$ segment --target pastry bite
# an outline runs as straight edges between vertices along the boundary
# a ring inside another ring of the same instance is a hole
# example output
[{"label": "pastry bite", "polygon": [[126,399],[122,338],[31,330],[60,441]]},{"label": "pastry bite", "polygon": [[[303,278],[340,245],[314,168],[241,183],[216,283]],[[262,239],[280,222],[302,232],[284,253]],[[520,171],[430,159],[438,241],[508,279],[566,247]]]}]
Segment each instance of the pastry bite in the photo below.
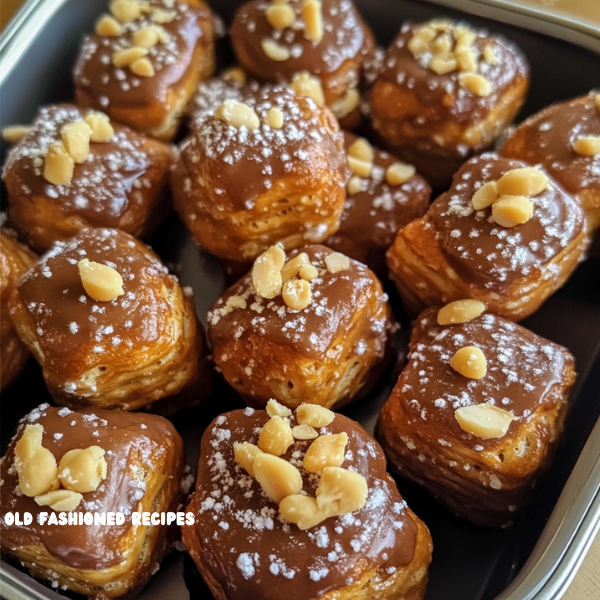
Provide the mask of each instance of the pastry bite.
[{"label": "pastry bite", "polygon": [[337,230],[345,196],[345,185],[349,175],[342,137],[336,120],[326,107],[317,106],[312,99],[300,96],[285,88],[271,86],[241,100],[227,100],[212,112],[206,113],[191,124],[191,135],[184,145],[172,179],[175,206],[180,216],[198,243],[219,258],[242,262],[252,260],[274,243],[280,242],[289,250],[311,242],[320,242]]},{"label": "pastry bite", "polygon": [[[174,525],[135,523],[131,513],[180,511],[183,499],[184,451],[182,439],[168,419],[153,415],[88,409],[77,411],[42,404],[24,417],[1,462],[1,501],[0,540],[3,554],[16,559],[35,577],[49,582],[53,587],[81,594],[93,599],[120,597],[128,593],[134,595],[147,582],[175,541]],[[21,515],[22,522],[7,519],[7,512]],[[23,515],[29,513],[33,518],[31,523],[23,525]],[[115,521],[116,512],[124,516],[122,524]]]},{"label": "pastry bite", "polygon": [[356,422],[318,406],[302,404],[293,412],[271,399],[266,411],[249,409],[229,412],[216,418],[202,436],[196,490],[187,509],[195,515],[195,524],[183,526],[183,541],[216,600],[244,600],[250,598],[269,600],[319,598],[330,600],[340,598],[421,599],[424,595],[432,549],[431,537],[425,524],[409,509],[386,470],[385,456],[376,441]]},{"label": "pastry bite", "polygon": [[113,119],[158,139],[169,140],[175,136],[185,108],[199,81],[212,75],[215,63],[213,14],[203,0],[112,0],[108,6],[109,12],[100,16],[96,22],[94,32],[85,37],[74,67],[75,92],[78,105],[104,111]]},{"label": "pastry bite", "polygon": [[502,526],[510,524],[516,512],[527,502],[538,479],[549,465],[559,440],[568,403],[569,392],[575,380],[574,359],[567,349],[499,316],[486,313],[484,304],[474,299],[464,299],[442,307],[429,307],[417,318],[411,334],[408,361],[381,413],[378,424],[378,437],[393,468],[400,474],[424,486],[443,504],[457,515],[481,525]]},{"label": "pastry bite", "polygon": [[381,70],[372,90],[371,101],[373,127],[400,158],[416,166],[435,187],[446,187],[456,169],[470,156],[489,147],[511,122],[524,102],[529,82],[529,66],[524,56],[516,46],[504,38],[471,28],[468,24],[436,19],[425,23],[404,25],[388,50]]},{"label": "pastry bite", "polygon": [[338,231],[326,240],[325,244],[331,248],[366,264],[381,278],[387,276],[385,254],[399,229],[426,212],[432,190],[425,179],[417,173],[414,167],[373,146],[367,140],[345,132],[345,145],[350,168],[353,174],[347,185],[347,196]]},{"label": "pastry bite", "polygon": [[201,327],[196,318],[191,290],[182,290],[177,280],[149,248],[122,231],[111,229],[85,229],[69,241],[58,243],[21,278],[10,299],[10,313],[18,333],[40,364],[48,390],[58,404],[74,407],[120,408],[126,410],[144,409],[167,414],[199,401],[211,392],[212,371],[207,358]]},{"label": "pastry bite", "polygon": [[536,311],[543,302],[564,283],[581,260],[589,244],[583,213],[579,205],[556,184],[541,167],[530,167],[520,161],[506,159],[490,153],[469,159],[455,175],[450,189],[435,200],[424,216],[413,221],[400,230],[386,256],[391,276],[408,311],[415,314],[425,307],[463,298],[479,299],[485,303],[489,311],[513,320],[520,320]]},{"label": "pastry bite", "polygon": [[305,402],[336,408],[366,394],[372,387],[391,358],[391,344],[395,328],[387,298],[378,279],[366,266],[324,246],[311,245],[286,255],[281,246],[273,246],[257,258],[250,272],[220,296],[210,309],[208,317],[208,334],[216,365],[228,383],[239,392],[248,404],[263,408],[272,396],[291,408]]},{"label": "pastry bite", "polygon": [[590,233],[600,227],[600,93],[593,91],[587,95],[553,105],[530,117],[518,126],[508,138],[500,151],[501,156],[522,160],[531,164],[541,164],[564,189],[575,197],[584,211]]},{"label": "pastry bite", "polygon": [[300,79],[297,85],[308,86],[316,90],[309,94],[329,106],[345,127],[351,127],[360,120],[360,95],[359,86],[364,62],[373,54],[375,46],[374,37],[358,12],[353,2],[346,0],[291,0],[287,2],[254,0],[241,5],[231,26],[231,39],[238,62],[245,71],[257,80],[263,82],[290,82]]},{"label": "pastry bite", "polygon": [[6,389],[21,373],[29,356],[29,351],[17,334],[9,314],[9,300],[12,290],[16,287],[18,279],[31,265],[36,260],[36,256],[25,246],[19,242],[13,232],[4,228],[0,228],[0,376],[0,391]]},{"label": "pastry bite", "polygon": [[168,145],[148,138],[112,121],[103,113],[65,104],[41,108],[32,126],[23,130],[21,139],[11,150],[4,166],[3,175],[8,191],[8,218],[11,225],[30,246],[40,252],[48,250],[54,242],[69,239],[85,227],[117,227],[136,236],[150,236],[168,214],[167,187],[173,152]]}]

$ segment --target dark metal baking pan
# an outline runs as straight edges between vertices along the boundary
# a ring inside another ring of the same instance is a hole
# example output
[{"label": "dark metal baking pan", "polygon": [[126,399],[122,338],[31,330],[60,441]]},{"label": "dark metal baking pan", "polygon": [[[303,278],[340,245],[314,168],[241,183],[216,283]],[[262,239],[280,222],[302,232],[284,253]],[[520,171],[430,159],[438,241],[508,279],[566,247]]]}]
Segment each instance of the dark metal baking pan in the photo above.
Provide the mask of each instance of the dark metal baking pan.
[{"label": "dark metal baking pan", "polygon": [[[413,509],[430,526],[435,546],[427,600],[556,599],[565,591],[600,525],[600,425],[594,427],[600,414],[600,259],[597,253],[581,264],[566,286],[524,323],[534,331],[569,348],[576,355],[579,375],[564,436],[551,470],[538,487],[533,502],[511,529],[497,530],[476,527],[450,515],[418,487],[399,479],[399,488]],[[590,49],[600,52],[600,32],[560,18],[532,20],[534,13],[511,8],[512,2],[487,0],[438,0],[443,6],[412,0],[357,0],[357,4],[383,46],[388,44],[404,20],[422,20],[441,15],[457,17],[502,33],[519,44],[532,63],[532,86],[520,119],[553,102],[585,93],[594,85],[600,85],[600,56]],[[96,16],[106,9],[107,0],[29,0],[0,40],[0,124],[29,123],[40,105],[72,98],[71,69],[82,33],[91,29]],[[195,288],[198,314],[204,320],[208,306],[224,286],[224,278],[216,262],[198,250],[175,217],[158,232],[153,244],[184,284]],[[201,598],[210,597],[189,559],[177,552],[169,557],[141,595],[142,600]],[[20,416],[37,404],[48,399],[38,367],[30,361],[26,374],[2,396],[1,448],[5,448]],[[189,464],[196,466],[200,434],[213,415],[240,404],[238,398],[223,384],[204,405],[173,417],[186,442]],[[0,569],[0,595],[8,600],[63,598],[13,565],[2,562]],[[390,375],[370,397],[344,411],[372,431],[379,409],[394,382]],[[212,6],[227,22],[239,1],[213,0]],[[404,348],[407,327],[405,322],[399,340]],[[460,6],[473,14],[455,11],[448,6]],[[549,36],[553,35],[576,41],[576,45]],[[517,25],[537,29],[531,32]],[[8,149],[2,144],[2,157]]]}]

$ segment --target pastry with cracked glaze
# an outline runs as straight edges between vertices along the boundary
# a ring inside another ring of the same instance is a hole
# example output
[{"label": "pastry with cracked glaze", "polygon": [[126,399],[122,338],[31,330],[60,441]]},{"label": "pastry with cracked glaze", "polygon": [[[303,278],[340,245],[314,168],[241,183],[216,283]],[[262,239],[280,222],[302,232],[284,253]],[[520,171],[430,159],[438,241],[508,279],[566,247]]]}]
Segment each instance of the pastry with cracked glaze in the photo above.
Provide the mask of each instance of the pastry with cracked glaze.
[{"label": "pastry with cracked glaze", "polygon": [[[135,19],[120,23],[120,33],[108,35],[93,33],[85,37],[74,67],[75,93],[78,105],[104,111],[113,119],[158,139],[171,140],[175,135],[187,103],[200,79],[211,77],[215,66],[214,33],[213,15],[203,0],[147,0],[141,4],[143,8]],[[127,65],[118,68],[113,62],[113,54],[136,46],[134,39],[139,29],[159,27],[160,36],[141,58],[150,61],[152,74],[139,75]]]},{"label": "pastry with cracked glaze", "polygon": [[549,178],[547,189],[530,199],[533,204],[532,216],[528,221],[514,227],[504,227],[497,224],[490,215],[490,208],[475,211],[471,203],[474,193],[488,182],[497,180],[508,171],[529,166],[520,161],[505,159],[488,153],[467,161],[454,176],[451,188],[435,200],[424,216],[413,221],[399,231],[387,254],[390,276],[398,288],[405,306],[410,313],[416,314],[425,307],[464,298],[474,298],[483,301],[490,311],[513,320],[521,320],[536,311],[550,295],[563,285],[583,257],[589,243],[583,212],[577,203]]},{"label": "pastry with cracked glaze", "polygon": [[[258,483],[235,462],[233,444],[239,442],[257,443],[259,429],[270,419],[266,412],[247,409],[229,412],[215,419],[202,437],[196,491],[187,510],[195,514],[196,524],[183,526],[183,541],[212,592],[217,600],[245,600],[249,598],[268,600],[291,600],[352,598],[358,600],[367,600],[372,598],[414,600],[423,598],[432,548],[431,538],[427,527],[408,507],[386,471],[385,457],[379,445],[359,424],[337,413],[331,425],[316,430],[320,433],[348,434],[348,442],[342,468],[349,468],[366,477],[369,491],[365,506],[354,512],[330,518],[305,531],[278,516],[277,504],[266,496]],[[282,458],[300,467],[305,489],[313,494],[316,486],[315,474],[302,469],[302,460],[311,441],[295,441]]]},{"label": "pastry with cracked glaze", "polygon": [[[511,523],[517,511],[527,502],[538,479],[549,465],[559,440],[568,403],[568,394],[575,380],[574,359],[566,348],[549,341],[518,325],[492,314],[483,314],[463,324],[441,325],[437,323],[438,307],[430,307],[419,316],[412,331],[409,347],[409,359],[380,415],[377,435],[394,470],[424,486],[443,504],[456,514],[477,524],[502,527]],[[484,403],[494,405],[512,413],[514,418],[503,437],[484,439],[463,430],[454,415],[457,408]],[[482,350],[487,362],[487,372],[482,379],[469,379],[451,368],[450,360],[455,352],[466,345],[474,345]]]},{"label": "pastry with cracked glaze", "polygon": [[[342,137],[336,119],[326,107],[317,106],[312,99],[296,95],[286,88],[275,87],[265,89],[244,99],[243,105],[256,115],[258,127],[252,130],[243,125],[239,127],[229,124],[214,114],[207,114],[191,123],[191,135],[182,148],[180,159],[173,172],[172,185],[176,210],[198,244],[219,258],[242,262],[252,261],[272,244],[281,241],[288,251],[310,242],[321,242],[338,228],[346,192],[345,187],[349,175]],[[267,125],[268,115],[274,108],[282,115],[283,125],[278,129]]]},{"label": "pastry with cracked glaze", "polygon": [[600,151],[586,155],[577,153],[572,146],[580,136],[591,136],[600,137],[600,92],[596,91],[584,96],[550,106],[530,117],[520,124],[508,138],[499,151],[501,156],[522,160],[531,164],[541,164],[563,188],[578,200],[585,213],[590,234],[600,227]]},{"label": "pastry with cracked glaze", "polygon": [[12,291],[16,286],[19,278],[38,258],[25,246],[19,242],[13,232],[4,228],[0,228],[0,338],[2,342],[0,346],[0,390],[4,390],[14,382],[22,372],[30,354],[27,348],[21,340],[16,331],[9,314],[9,299]]},{"label": "pastry with cracked glaze", "polygon": [[[132,525],[131,512],[164,512],[181,510],[187,483],[184,477],[184,451],[182,439],[168,419],[154,415],[117,412],[98,409],[77,411],[42,404],[24,417],[1,463],[1,511],[3,519],[7,512],[31,513],[34,521],[29,525],[7,525],[4,520],[0,521],[2,552],[18,560],[37,578],[47,581],[55,588],[70,590],[96,600],[121,596],[139,591],[155,571],[176,538],[176,529],[163,525]],[[52,453],[58,464],[66,452],[98,445],[105,453],[106,468],[105,477],[95,491],[84,492],[76,512],[102,513],[121,512],[126,516],[123,525],[72,525],[38,524],[38,515],[43,512],[58,517],[60,513],[48,506],[41,506],[21,491],[18,472],[15,467],[15,447],[27,425],[43,426],[42,445]]]},{"label": "pastry with cracked glaze", "polygon": [[167,189],[170,169],[173,159],[173,151],[168,145],[146,137],[122,125],[111,122],[114,133],[107,142],[90,142],[90,151],[84,162],[75,165],[70,183],[54,185],[44,177],[44,161],[50,147],[61,140],[61,129],[66,125],[80,121],[92,112],[69,105],[57,105],[41,108],[29,132],[9,153],[2,173],[8,189],[8,218],[11,225],[28,244],[39,252],[47,251],[54,242],[69,239],[84,227],[117,227],[137,237],[149,237],[171,210]]},{"label": "pastry with cracked glaze", "polygon": [[[345,128],[353,128],[360,120],[359,104],[361,79],[364,65],[375,51],[375,39],[351,0],[322,0],[315,3],[321,15],[322,37],[317,41],[306,38],[312,34],[305,32],[305,20],[302,14],[305,0],[291,0],[285,4],[293,11],[294,22],[280,29],[272,25],[267,15],[278,3],[265,0],[253,0],[242,5],[237,12],[231,28],[231,39],[238,62],[249,75],[261,82],[290,82],[297,73],[308,73],[320,81],[325,102],[334,112]],[[282,55],[278,57],[265,48],[265,43],[274,45]]]},{"label": "pastry with cracked glaze", "polygon": [[[398,161],[395,157],[373,146],[373,167],[369,177],[358,177],[359,190],[348,189],[344,210],[341,217],[339,230],[323,243],[327,246],[367,265],[381,278],[388,276],[385,255],[399,229],[426,212],[431,194],[431,188],[425,179],[417,173],[400,185],[390,185],[386,180],[386,169]],[[346,150],[360,138],[345,131],[345,142]]]},{"label": "pastry with cracked glaze", "polygon": [[[58,243],[23,276],[11,297],[10,312],[17,331],[41,366],[48,390],[58,404],[74,407],[120,408],[126,410],[147,410],[169,414],[185,406],[197,403],[210,393],[212,386],[212,369],[208,362],[201,326],[196,318],[192,294],[184,291],[152,250],[124,232],[111,229],[86,229],[67,242]],[[77,263],[84,258],[114,268],[121,276],[123,293],[111,301],[95,301],[84,289]]]},{"label": "pastry with cracked glaze", "polygon": [[347,269],[331,274],[324,261],[333,250],[314,244],[290,253],[288,259],[304,253],[318,272],[317,278],[311,281],[312,301],[302,310],[291,309],[280,294],[270,299],[262,298],[254,289],[251,272],[241,279],[218,298],[211,308],[208,318],[208,335],[216,364],[229,384],[233,386],[249,405],[262,408],[272,396],[292,408],[305,401],[329,407],[339,407],[366,394],[374,385],[392,357],[391,345],[395,328],[387,298],[377,277],[364,265],[349,258]]},{"label": "pastry with cracked glaze", "polygon": [[[456,169],[470,156],[489,147],[512,121],[525,99],[529,82],[529,66],[522,52],[512,43],[505,39],[482,30],[471,29],[467,24],[438,19],[427,23],[405,24],[388,50],[371,95],[371,111],[374,129],[399,157],[415,166],[437,189],[446,187]],[[458,82],[469,73],[487,80],[481,95],[474,93]],[[433,24],[436,37],[431,42],[425,41],[419,46],[410,44],[416,32]],[[473,71],[459,71],[460,65],[453,54],[457,50],[470,61],[461,68]],[[458,47],[454,38],[464,34],[464,28],[468,28],[466,43]],[[439,44],[440,67],[432,60],[437,56],[430,44]],[[440,73],[431,69],[432,63]]]}]

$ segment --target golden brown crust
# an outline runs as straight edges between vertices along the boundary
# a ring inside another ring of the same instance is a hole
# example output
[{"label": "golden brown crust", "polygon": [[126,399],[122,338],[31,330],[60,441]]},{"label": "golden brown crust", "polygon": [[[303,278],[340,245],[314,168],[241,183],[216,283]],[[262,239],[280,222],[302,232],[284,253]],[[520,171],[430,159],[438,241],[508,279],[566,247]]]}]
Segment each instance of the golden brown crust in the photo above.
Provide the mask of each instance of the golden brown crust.
[{"label": "golden brown crust", "polygon": [[175,0],[175,4],[157,0],[148,0],[151,7],[175,12],[175,20],[160,24],[171,38],[168,42],[156,44],[148,55],[156,73],[150,77],[138,77],[127,68],[116,68],[111,62],[112,53],[132,46],[131,33],[146,25],[153,25],[152,13],[143,12],[135,21],[124,24],[124,34],[114,37],[103,37],[96,34],[88,35],[85,39],[75,66],[75,93],[78,105],[104,111],[112,118],[148,135],[163,140],[171,140],[175,135],[186,106],[196,87],[199,80],[210,77],[214,71],[215,65],[213,14],[203,0]]},{"label": "golden brown crust", "polygon": [[1,341],[0,348],[0,390],[7,388],[21,373],[29,356],[29,351],[18,336],[9,314],[9,298],[12,291],[15,287],[19,278],[31,265],[37,258],[26,246],[18,242],[14,233],[2,227],[0,231],[0,337]]},{"label": "golden brown crust", "polygon": [[3,173],[9,194],[8,217],[10,224],[30,246],[40,252],[48,250],[54,242],[68,240],[85,227],[102,226],[117,227],[139,237],[149,237],[172,209],[167,201],[167,188],[169,171],[173,158],[172,147],[141,135],[113,122],[114,136],[107,142],[91,142],[89,155],[84,163],[75,165],[70,184],[54,185],[44,177],[44,161],[51,144],[61,141],[61,130],[65,125],[83,120],[90,111],[81,110],[71,105],[56,105],[40,109],[29,133],[10,151]]},{"label": "golden brown crust", "polygon": [[[195,313],[192,296],[184,292],[151,250],[120,230],[87,229],[68,242],[58,245],[29,272],[11,297],[11,314],[21,337],[40,363],[50,393],[59,404],[76,407],[89,406],[130,410],[149,409],[167,413],[174,412],[180,406],[198,402],[211,392],[212,380],[205,347]],[[123,278],[124,294],[109,302],[98,302],[87,296],[81,284],[77,264],[83,255],[96,262],[114,264]],[[196,385],[202,376],[202,385]]]}]

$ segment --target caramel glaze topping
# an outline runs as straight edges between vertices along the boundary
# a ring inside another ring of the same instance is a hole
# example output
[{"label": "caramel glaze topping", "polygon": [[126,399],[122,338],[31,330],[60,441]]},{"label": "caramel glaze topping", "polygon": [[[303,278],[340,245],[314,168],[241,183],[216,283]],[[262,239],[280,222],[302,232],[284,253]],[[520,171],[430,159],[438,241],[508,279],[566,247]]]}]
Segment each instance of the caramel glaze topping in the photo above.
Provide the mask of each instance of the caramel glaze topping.
[{"label": "caramel glaze topping", "polygon": [[141,203],[143,199],[143,189],[150,187],[151,181],[146,175],[153,163],[152,146],[145,147],[145,137],[125,127],[112,123],[115,132],[110,142],[90,143],[90,153],[85,162],[76,165],[71,183],[67,185],[53,185],[44,178],[44,159],[51,144],[61,141],[61,130],[64,125],[84,119],[89,112],[70,105],[59,105],[40,109],[39,113],[26,137],[10,151],[4,169],[5,177],[7,172],[11,174],[9,192],[11,196],[45,196],[56,201],[65,216],[76,214],[94,225],[119,226],[121,217],[132,203]]},{"label": "caramel glaze topping", "polygon": [[204,6],[194,6],[182,1],[170,0],[147,0],[145,4],[175,13],[174,20],[160,25],[170,37],[166,43],[159,43],[148,49],[147,57],[153,66],[155,74],[150,77],[138,76],[127,67],[119,68],[112,63],[113,53],[134,46],[131,35],[142,27],[155,25],[151,12],[142,12],[139,18],[133,21],[122,23],[123,34],[115,37],[100,36],[96,34],[90,34],[85,37],[74,68],[74,78],[76,86],[95,96],[101,109],[108,110],[111,105],[131,107],[147,104],[156,101],[163,103],[167,102],[170,89],[179,83],[190,65],[195,48],[200,43],[207,46],[213,42],[201,27],[201,22],[213,19],[209,9]]},{"label": "caramel glaze topping", "polygon": [[[418,99],[417,111],[411,119],[410,126],[417,136],[419,131],[423,131],[423,137],[427,139],[430,128],[449,121],[455,121],[462,124],[475,123],[487,117],[499,100],[514,83],[517,79],[522,80],[528,76],[529,68],[525,58],[518,48],[504,38],[492,36],[481,30],[473,30],[477,37],[473,42],[473,48],[480,57],[486,46],[490,46],[497,58],[497,65],[491,65],[481,59],[478,62],[478,73],[488,80],[493,90],[487,97],[476,96],[459,85],[459,71],[455,70],[445,74],[439,75],[420,62],[408,49],[407,44],[420,25],[414,24],[404,24],[395,40],[389,48],[379,75],[382,80],[398,85],[412,92]],[[468,148],[464,148],[464,155],[468,154]]]},{"label": "caramel glaze topping", "polygon": [[[384,351],[389,323],[387,310],[381,310],[381,305],[387,303],[387,297],[374,275],[362,264],[352,260],[348,269],[334,273],[328,272],[324,258],[333,251],[323,246],[311,245],[289,254],[291,259],[299,252],[306,252],[311,262],[319,271],[318,277],[312,281],[312,301],[304,310],[295,310],[287,307],[280,295],[269,301],[256,295],[249,273],[225,292],[213,305],[208,315],[209,335],[213,347],[220,347],[220,340],[242,337],[249,332],[266,338],[278,344],[290,346],[303,355],[317,359],[329,351],[335,351],[330,347],[336,337],[350,325],[353,314],[376,298],[372,314],[385,317],[372,318],[352,325],[363,329],[361,339],[381,339],[381,356]],[[228,310],[227,301],[234,296],[241,296],[246,302],[247,308]],[[364,352],[363,344],[359,342],[355,352]],[[219,361],[227,361],[228,357],[220,356]]]},{"label": "caramel glaze topping", "polygon": [[[342,216],[340,220],[340,229],[325,242],[326,245],[368,265],[378,273],[385,273],[385,252],[393,241],[398,230],[425,213],[428,205],[431,189],[425,179],[416,174],[402,185],[394,186],[387,184],[385,175],[387,167],[398,161],[395,157],[374,147],[373,169],[369,178],[361,178],[362,189],[359,193],[347,195]],[[346,150],[359,138],[345,131],[344,136]]]},{"label": "caramel glaze topping", "polygon": [[[300,181],[330,178],[337,175],[341,184],[345,183],[347,172],[346,159],[342,150],[343,140],[336,119],[328,109],[317,106],[311,98],[297,96],[285,87],[264,88],[258,95],[246,97],[243,102],[255,111],[260,120],[260,127],[252,131],[232,126],[209,113],[192,122],[190,140],[182,149],[181,157],[192,178],[191,184],[203,185],[206,179],[210,178],[212,191],[210,196],[216,195],[225,210],[250,210],[255,207],[257,198],[263,194],[276,191],[280,181],[292,177]],[[267,114],[272,107],[278,108],[283,115],[283,127],[275,130],[266,124]]]},{"label": "caramel glaze topping", "polygon": [[[128,517],[132,512],[142,510],[141,503],[147,491],[146,477],[158,458],[170,451],[175,459],[169,466],[174,474],[182,472],[182,440],[168,420],[154,415],[107,411],[99,409],[73,412],[67,408],[56,408],[43,403],[22,420],[16,435],[2,460],[0,485],[2,517],[7,512],[30,512],[33,516],[33,524],[25,526],[1,524],[2,546],[13,549],[32,544],[43,544],[48,552],[71,567],[79,569],[105,569],[120,563],[123,559],[119,550],[119,541],[132,530],[131,521]],[[43,444],[59,461],[67,451],[96,444],[106,450],[107,476],[96,491],[85,493],[77,512],[121,512],[126,515],[125,523],[119,526],[57,525],[39,525],[37,515],[41,512],[52,513],[52,508],[38,506],[33,499],[21,494],[17,473],[14,467],[14,448],[24,428],[28,423],[38,423],[44,427]],[[144,510],[153,510],[146,503]]]},{"label": "caramel glaze topping", "polygon": [[[465,445],[476,451],[491,449],[504,442],[500,439],[484,439],[467,434],[459,425],[454,414],[457,408],[485,402],[511,412],[515,417],[508,430],[508,436],[531,417],[540,406],[550,409],[563,398],[553,391],[553,386],[562,386],[567,371],[573,367],[573,357],[566,349],[539,336],[521,326],[491,314],[484,314],[466,323],[442,326],[437,324],[438,307],[427,308],[418,318],[411,335],[409,360],[391,396],[401,402],[410,426],[418,430],[418,437],[428,437],[434,445]],[[487,361],[487,374],[481,379],[470,379],[460,374],[451,367],[450,360],[456,351],[470,344],[482,349]],[[551,431],[540,422],[538,432],[542,437],[550,435]],[[403,440],[410,447],[412,441],[408,438]]]},{"label": "caramel glaze topping", "polygon": [[594,101],[596,94],[592,91],[589,95],[551,106],[528,119],[518,127],[512,137],[508,139],[500,154],[507,157],[516,157],[531,164],[541,164],[568,192],[575,193],[588,189],[600,190],[600,153],[593,156],[583,156],[573,151],[573,144],[579,136],[600,135],[600,112],[596,109]]},{"label": "caramel glaze topping", "polygon": [[[67,242],[60,242],[20,279],[18,292],[32,319],[37,342],[43,355],[44,366],[62,377],[78,377],[86,371],[112,360],[122,361],[126,355],[147,351],[164,335],[172,311],[165,288],[172,288],[176,281],[152,251],[129,235],[119,230],[103,229],[86,229]],[[124,294],[109,302],[97,302],[87,295],[82,285],[77,263],[84,258],[107,265],[117,270],[123,279]],[[65,392],[75,392],[75,384],[66,381]]]},{"label": "caramel glaze topping", "polygon": [[[263,0],[254,0],[243,5],[237,13],[230,31],[234,47],[238,56],[252,57],[252,72],[258,78],[266,81],[289,80],[296,72],[307,71],[319,77],[324,77],[338,70],[346,62],[360,57],[364,58],[371,53],[373,44],[371,35],[351,0],[322,0],[323,34],[322,40],[316,44],[306,39],[301,12],[303,0],[290,0],[286,3],[295,11],[296,21],[294,26],[279,30],[272,27],[266,16],[266,9],[273,3]],[[261,44],[265,38],[270,38],[288,50],[291,57],[284,61],[273,60],[266,55],[262,48]]]},{"label": "caramel glaze topping", "polygon": [[[369,490],[366,506],[356,512],[329,519],[310,529],[304,531],[278,517],[278,506],[266,496],[259,485],[234,461],[233,442],[257,442],[259,429],[270,419],[266,412],[247,409],[229,412],[216,418],[203,436],[198,471],[198,488],[188,509],[195,513],[196,522],[193,528],[184,528],[184,540],[190,549],[198,547],[198,557],[222,586],[230,600],[247,600],[251,598],[305,600],[351,584],[372,569],[383,569],[390,575],[413,559],[416,537],[416,525],[405,509],[406,505],[386,471],[386,460],[379,444],[356,423],[338,414],[329,426],[317,429],[320,434],[346,432],[349,439],[342,467],[354,469],[366,478]],[[305,490],[312,496],[319,478],[302,469],[302,459],[311,441],[296,441],[282,457],[301,469]]]},{"label": "caramel glaze topping", "polygon": [[435,200],[427,213],[436,229],[437,239],[444,254],[454,269],[467,281],[482,284],[489,290],[502,293],[514,282],[520,278],[530,276],[550,262],[575,238],[581,233],[584,223],[582,212],[574,200],[551,182],[545,191],[540,194],[530,198],[534,206],[532,218],[527,222],[512,228],[501,227],[491,219],[490,209],[475,211],[470,202],[476,190],[489,181],[497,180],[509,170],[526,166],[522,161],[504,159],[489,153],[471,159],[462,166],[454,176],[451,188]]}]

